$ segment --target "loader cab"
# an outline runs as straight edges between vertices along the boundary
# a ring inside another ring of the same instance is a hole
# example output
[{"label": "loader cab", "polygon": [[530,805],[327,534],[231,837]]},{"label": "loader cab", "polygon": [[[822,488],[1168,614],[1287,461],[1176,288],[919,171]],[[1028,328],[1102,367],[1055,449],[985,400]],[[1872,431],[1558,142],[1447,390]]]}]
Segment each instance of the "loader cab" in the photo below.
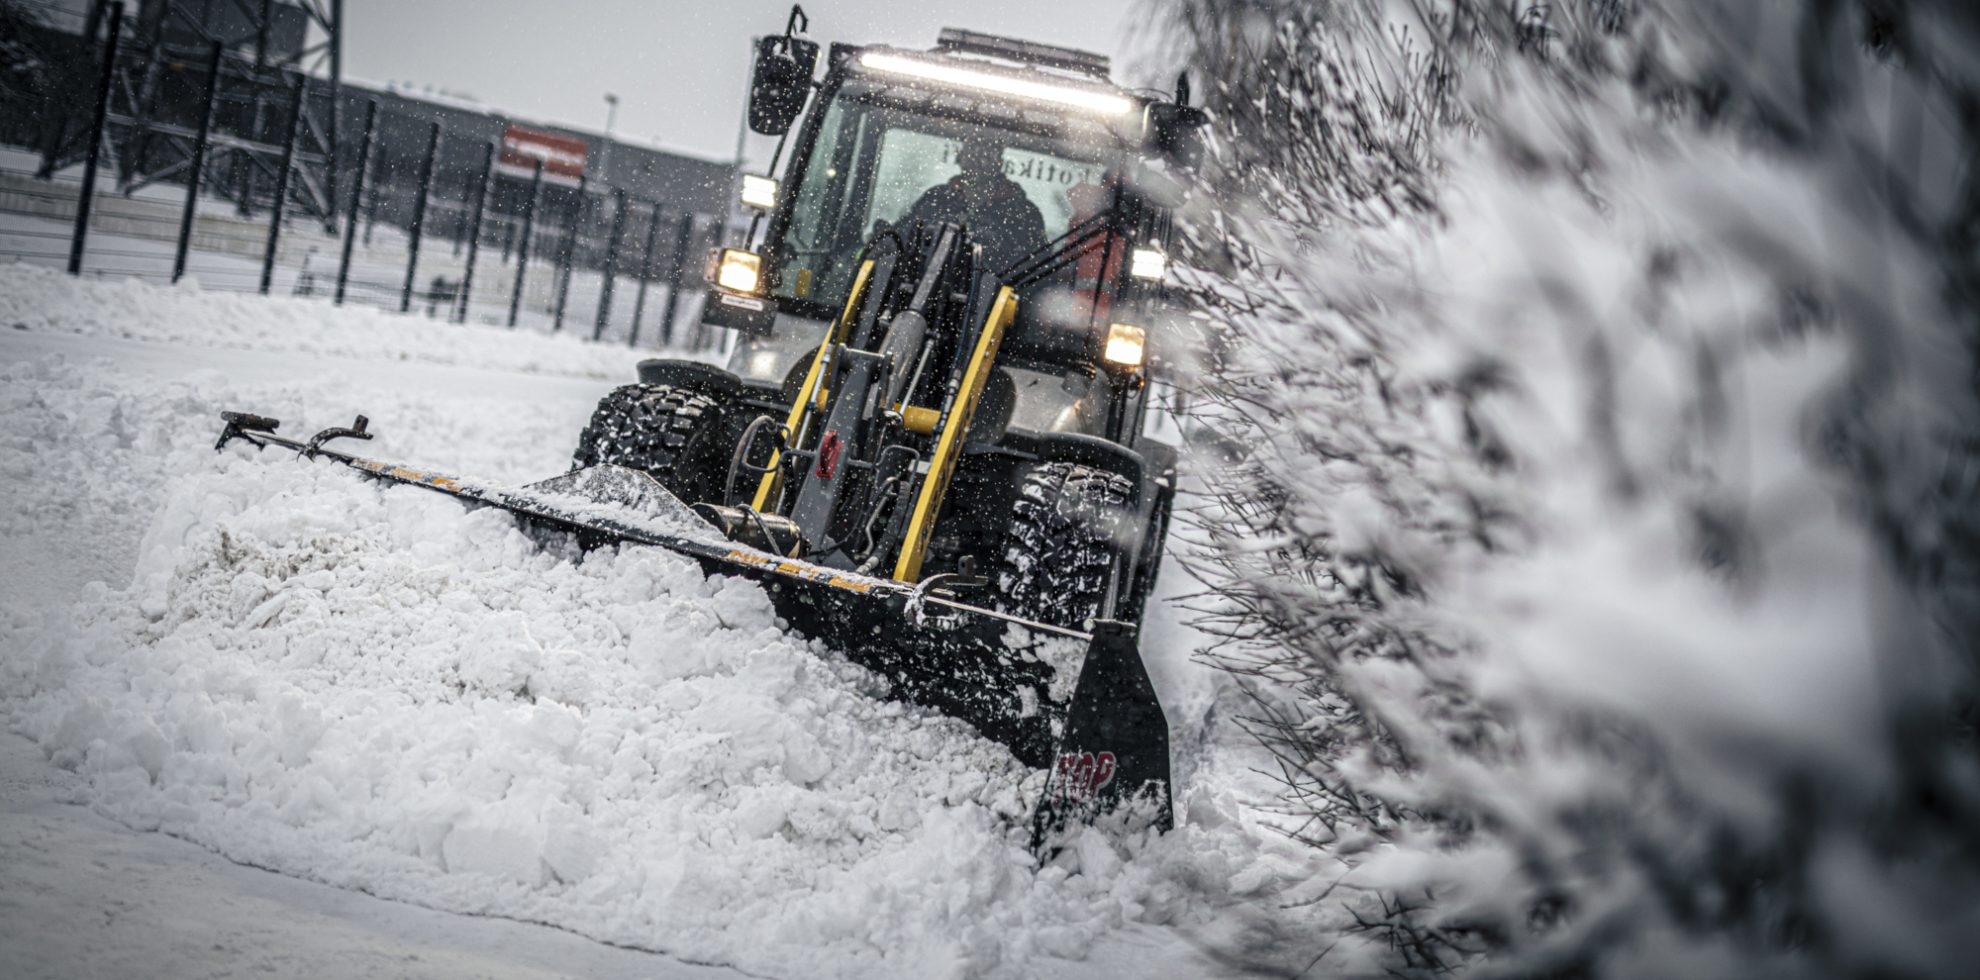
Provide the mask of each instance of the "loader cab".
[{"label": "loader cab", "polygon": [[816,95],[793,133],[788,165],[778,179],[745,178],[744,199],[765,212],[741,249],[721,251],[713,263],[705,320],[740,332],[728,369],[759,386],[781,386],[801,370],[847,297],[866,242],[895,228],[905,232],[940,202],[963,203],[994,270],[1020,291],[1020,314],[1000,358],[1001,385],[1009,390],[1011,428],[1094,437],[1125,445],[1136,442],[1143,413],[1146,329],[1157,301],[1170,224],[1169,210],[1141,190],[1151,157],[1151,101],[1111,85],[1105,57],[946,29],[935,51],[833,45]]}]

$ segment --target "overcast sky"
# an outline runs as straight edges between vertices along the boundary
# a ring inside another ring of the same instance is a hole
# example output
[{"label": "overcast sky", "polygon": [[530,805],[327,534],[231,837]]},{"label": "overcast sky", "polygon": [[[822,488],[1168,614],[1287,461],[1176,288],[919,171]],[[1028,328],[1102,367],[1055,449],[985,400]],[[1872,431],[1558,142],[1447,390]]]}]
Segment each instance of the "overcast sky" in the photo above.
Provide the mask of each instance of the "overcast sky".
[{"label": "overcast sky", "polygon": [[[345,71],[348,77],[374,82],[397,82],[472,97],[498,110],[601,132],[606,122],[605,92],[619,95],[616,135],[710,158],[732,158],[747,81],[750,38],[781,31],[791,5],[762,0],[345,0]],[[814,40],[931,47],[940,27],[953,26],[1120,55],[1129,0],[815,0],[806,4]]]}]

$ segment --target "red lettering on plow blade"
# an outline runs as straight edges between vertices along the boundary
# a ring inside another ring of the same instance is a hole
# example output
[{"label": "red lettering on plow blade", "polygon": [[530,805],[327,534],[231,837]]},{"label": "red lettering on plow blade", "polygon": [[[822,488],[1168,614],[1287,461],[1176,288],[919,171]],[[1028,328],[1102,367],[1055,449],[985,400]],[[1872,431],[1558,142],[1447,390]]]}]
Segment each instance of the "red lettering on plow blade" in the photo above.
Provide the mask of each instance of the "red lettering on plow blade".
[{"label": "red lettering on plow blade", "polygon": [[1084,752],[1063,754],[1058,758],[1055,770],[1055,794],[1062,802],[1091,802],[1099,791],[1112,783],[1116,769],[1115,753],[1104,751],[1098,753]]}]

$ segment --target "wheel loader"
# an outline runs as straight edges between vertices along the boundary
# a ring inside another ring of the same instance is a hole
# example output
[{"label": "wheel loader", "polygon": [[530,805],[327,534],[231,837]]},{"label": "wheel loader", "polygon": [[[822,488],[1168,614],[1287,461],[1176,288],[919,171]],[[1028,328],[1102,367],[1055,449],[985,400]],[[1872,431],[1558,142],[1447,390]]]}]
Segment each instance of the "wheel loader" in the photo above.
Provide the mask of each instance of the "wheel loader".
[{"label": "wheel loader", "polygon": [[636,381],[607,393],[578,439],[571,472],[527,487],[495,487],[348,454],[325,444],[368,435],[366,419],[298,441],[275,435],[276,420],[228,412],[220,445],[238,439],[342,462],[372,476],[503,509],[590,546],[657,546],[696,558],[708,571],[761,581],[787,622],[891,680],[896,695],[960,717],[1049,774],[1031,826],[1035,846],[1049,849],[1067,827],[1099,821],[1130,829],[1171,825],[1168,725],[1137,650],[1138,631],[1160,565],[1176,480],[1176,452],[1145,434],[1160,365],[1149,327],[1162,321],[1171,211],[1181,200],[1203,119],[1180,82],[1173,100],[1125,90],[1110,82],[1107,59],[1080,51],[949,29],[931,50],[833,44],[822,58],[797,7],[781,33],[758,40],[747,122],[755,132],[776,138],[782,174],[740,176],[739,198],[754,213],[741,240],[710,255],[702,324],[733,338],[726,365],[679,358],[642,361]]}]

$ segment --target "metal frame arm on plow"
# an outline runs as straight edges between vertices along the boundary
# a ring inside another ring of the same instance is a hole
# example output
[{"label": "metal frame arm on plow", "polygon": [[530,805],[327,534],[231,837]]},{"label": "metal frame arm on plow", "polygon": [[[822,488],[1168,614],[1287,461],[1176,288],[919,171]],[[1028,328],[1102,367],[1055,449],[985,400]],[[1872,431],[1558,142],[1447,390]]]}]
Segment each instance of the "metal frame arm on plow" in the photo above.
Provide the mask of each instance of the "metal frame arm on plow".
[{"label": "metal frame arm on plow", "polygon": [[[1048,856],[1075,824],[1096,824],[1128,832],[1172,827],[1169,745],[1167,721],[1137,649],[1133,624],[1099,620],[1091,633],[1038,622],[964,602],[935,590],[940,578],[915,586],[794,560],[728,541],[644,472],[611,466],[582,469],[520,488],[487,487],[464,478],[359,457],[322,445],[333,438],[370,438],[363,425],[327,429],[306,441],[274,435],[278,419],[227,411],[216,451],[239,439],[259,449],[286,448],[306,458],[334,460],[372,478],[450,495],[467,506],[493,506],[529,522],[577,535],[591,546],[610,543],[659,547],[697,560],[707,573],[740,575],[763,584],[783,616],[799,630],[840,648],[853,661],[890,677],[901,695],[962,719],[1007,746],[1026,765],[1049,770],[1032,822],[1033,850]],[[1082,642],[1088,647],[1056,738],[1050,716],[1008,691],[999,698],[997,680],[1026,667],[1042,691],[1052,672],[1041,664],[1015,664],[1005,641],[1011,626]],[[662,522],[621,499],[590,495],[598,486],[672,504],[679,514]]]},{"label": "metal frame arm on plow", "polygon": [[[844,310],[833,329],[829,331],[817,351],[788,415],[784,429],[785,438],[794,446],[802,441],[804,424],[810,409],[824,404],[827,379],[823,377],[833,346],[846,342],[875,266],[874,260],[865,260],[859,267]],[[773,450],[750,506],[761,513],[770,509],[781,486],[781,450]]]}]

